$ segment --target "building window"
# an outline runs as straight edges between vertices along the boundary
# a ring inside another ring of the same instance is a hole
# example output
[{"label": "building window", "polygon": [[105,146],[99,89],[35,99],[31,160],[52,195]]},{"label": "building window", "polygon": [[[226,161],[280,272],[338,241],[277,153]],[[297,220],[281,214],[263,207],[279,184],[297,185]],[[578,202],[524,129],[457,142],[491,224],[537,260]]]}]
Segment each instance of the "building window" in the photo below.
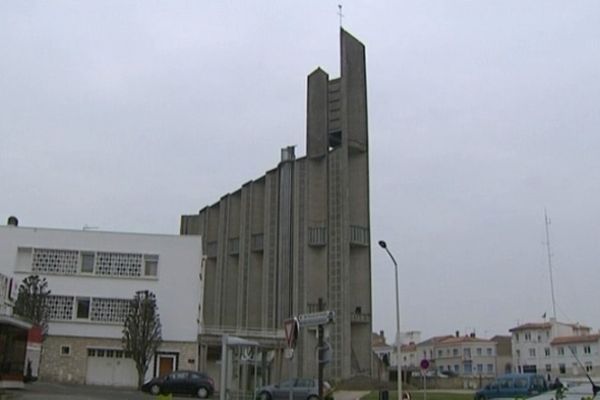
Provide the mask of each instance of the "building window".
[{"label": "building window", "polygon": [[586,372],[591,372],[593,368],[592,363],[590,362],[586,362],[585,364],[585,368]]},{"label": "building window", "polygon": [[483,371],[483,364],[477,364],[477,372],[482,373]]},{"label": "building window", "polygon": [[557,354],[560,356],[564,356],[564,347],[558,347],[557,350]]},{"label": "building window", "polygon": [[47,297],[48,317],[49,320],[71,320],[73,315],[73,310],[74,300],[72,296],[65,296],[51,295]]},{"label": "building window", "polygon": [[93,298],[90,309],[90,320],[117,324],[123,324],[129,312],[130,308],[131,300],[127,299],[103,298]]},{"label": "building window", "polygon": [[488,348],[486,349],[487,355],[488,356],[492,356],[493,354],[493,350],[492,348]]},{"label": "building window", "polygon": [[240,251],[240,241],[239,237],[235,237],[237,238],[230,238],[228,241],[228,254],[234,256],[239,255]]},{"label": "building window", "polygon": [[545,367],[546,372],[551,372],[552,369],[551,364],[546,364]]},{"label": "building window", "polygon": [[96,349],[88,349],[87,351],[88,357],[95,357],[96,353]]},{"label": "building window", "polygon": [[128,253],[106,252],[97,252],[96,257],[96,275],[104,276],[125,277],[138,277],[142,276],[143,259],[143,255],[138,253]]},{"label": "building window", "polygon": [[145,276],[155,277],[157,276],[158,264],[158,259],[159,259],[158,255],[145,255],[144,258],[144,272]]},{"label": "building window", "polygon": [[566,368],[564,363],[560,363],[559,366],[559,370],[560,374],[565,374],[566,372]]},{"label": "building window", "polygon": [[458,349],[454,348],[453,351],[453,356],[458,356]]},{"label": "building window", "polygon": [[36,249],[33,249],[32,272],[48,274],[73,275],[77,273],[79,258],[79,252],[71,250],[51,249]]},{"label": "building window", "polygon": [[516,357],[519,358],[520,356],[520,349],[516,349],[515,353],[516,351]]},{"label": "building window", "polygon": [[350,225],[350,234],[349,238],[350,240],[350,244],[360,245],[364,246],[368,246],[369,242],[369,231],[366,227]]},{"label": "building window", "polygon": [[575,346],[570,346],[570,350],[574,355],[577,354],[577,347]]},{"label": "building window", "polygon": [[94,273],[95,254],[90,252],[82,252],[81,255],[81,273],[86,273],[90,274]]},{"label": "building window", "polygon": [[443,351],[442,350],[438,350],[438,357],[442,357],[443,355]]},{"label": "building window", "polygon": [[526,341],[530,341],[531,339],[531,334],[530,332],[526,332],[525,335],[525,339]]},{"label": "building window", "polygon": [[19,247],[17,250],[17,269],[21,269],[21,270],[25,269],[27,270],[31,269],[32,265],[32,259],[33,249],[29,248]]},{"label": "building window", "polygon": [[90,303],[90,298],[77,298],[76,307],[76,318],[79,319],[89,319]]},{"label": "building window", "polygon": [[538,342],[541,342],[542,340],[541,335],[538,335],[537,338]]},{"label": "building window", "polygon": [[518,342],[519,340],[519,334],[517,333],[515,333],[515,341]]},{"label": "building window", "polygon": [[492,373],[494,372],[494,368],[493,364],[487,364],[487,371],[488,373]]},{"label": "building window", "polygon": [[259,252],[263,251],[264,247],[264,234],[260,233],[261,234],[253,234],[251,238],[251,250],[254,252]]},{"label": "building window", "polygon": [[482,348],[477,348],[476,351],[477,355],[480,356],[482,355]]},{"label": "building window", "polygon": [[535,348],[530,348],[529,351],[529,356],[531,357],[535,357],[536,355],[536,353]]},{"label": "building window", "polygon": [[550,355],[550,348],[545,348],[544,351],[546,357],[549,357]]},{"label": "building window", "polygon": [[472,363],[470,362],[466,362],[464,365],[464,373],[467,374],[472,374]]},{"label": "building window", "polygon": [[71,347],[68,345],[63,345],[62,347],[61,345],[60,352],[61,356],[69,356],[71,353]]},{"label": "building window", "polygon": [[308,227],[308,244],[311,246],[325,246],[327,243],[327,228],[322,226],[318,226],[314,227]]},{"label": "building window", "polygon": [[457,373],[459,373],[459,365],[454,365],[454,371]]},{"label": "building window", "polygon": [[584,346],[584,353],[587,354],[591,354],[591,347],[589,346]]}]

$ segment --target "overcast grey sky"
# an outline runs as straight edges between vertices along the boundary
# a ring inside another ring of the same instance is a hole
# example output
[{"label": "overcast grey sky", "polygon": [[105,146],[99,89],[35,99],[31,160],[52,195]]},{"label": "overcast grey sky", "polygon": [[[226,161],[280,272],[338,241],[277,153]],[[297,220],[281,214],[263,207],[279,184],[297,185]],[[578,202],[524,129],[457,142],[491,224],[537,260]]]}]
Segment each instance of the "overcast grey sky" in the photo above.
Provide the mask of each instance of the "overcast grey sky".
[{"label": "overcast grey sky", "polygon": [[[544,312],[552,313],[544,245],[544,206],[552,217],[551,236],[559,319],[600,327],[597,307],[600,277],[600,1],[413,1],[344,1],[344,27],[366,44],[369,106],[372,240],[385,239],[400,264],[402,330],[421,330],[424,336],[470,330],[482,336],[504,334],[519,322],[539,320]],[[81,229],[85,224],[107,230],[178,233],[180,214],[194,212],[277,165],[280,147],[297,144],[298,155],[304,155],[306,75],[319,65],[333,76],[339,75],[338,1],[293,2],[289,1],[118,1],[1,1],[0,10],[0,215],[18,215],[22,225]],[[384,329],[390,338],[395,330],[393,266],[382,250],[373,245],[374,330]],[[220,168],[224,160],[234,168]]]}]

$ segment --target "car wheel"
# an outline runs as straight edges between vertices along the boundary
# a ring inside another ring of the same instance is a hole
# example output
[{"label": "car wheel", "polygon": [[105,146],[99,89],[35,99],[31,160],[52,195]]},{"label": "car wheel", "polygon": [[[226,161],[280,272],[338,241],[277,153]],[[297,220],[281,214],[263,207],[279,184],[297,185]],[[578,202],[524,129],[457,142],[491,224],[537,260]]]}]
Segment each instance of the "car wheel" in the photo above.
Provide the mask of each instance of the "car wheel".
[{"label": "car wheel", "polygon": [[151,386],[150,391],[153,395],[158,395],[160,392],[160,387],[157,385],[155,384]]},{"label": "car wheel", "polygon": [[312,395],[308,397],[307,400],[319,400],[319,397],[314,395]]},{"label": "car wheel", "polygon": [[199,387],[197,390],[197,395],[198,397],[203,399],[208,397],[209,393],[208,389],[204,387]]},{"label": "car wheel", "polygon": [[259,400],[271,400],[271,394],[268,392],[264,391],[259,394]]}]

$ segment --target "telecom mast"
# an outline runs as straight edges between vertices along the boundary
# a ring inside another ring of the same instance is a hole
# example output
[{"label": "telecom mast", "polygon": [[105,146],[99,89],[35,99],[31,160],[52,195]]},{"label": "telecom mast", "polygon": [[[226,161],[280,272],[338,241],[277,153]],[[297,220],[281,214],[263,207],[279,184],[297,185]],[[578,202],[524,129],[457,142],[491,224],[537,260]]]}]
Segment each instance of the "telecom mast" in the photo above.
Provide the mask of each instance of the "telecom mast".
[{"label": "telecom mast", "polygon": [[549,229],[550,221],[548,217],[546,209],[545,210],[545,223],[546,243],[548,264],[549,272],[551,293],[552,303],[553,317],[556,321],[556,308],[554,288],[553,281],[552,256],[550,245]]}]

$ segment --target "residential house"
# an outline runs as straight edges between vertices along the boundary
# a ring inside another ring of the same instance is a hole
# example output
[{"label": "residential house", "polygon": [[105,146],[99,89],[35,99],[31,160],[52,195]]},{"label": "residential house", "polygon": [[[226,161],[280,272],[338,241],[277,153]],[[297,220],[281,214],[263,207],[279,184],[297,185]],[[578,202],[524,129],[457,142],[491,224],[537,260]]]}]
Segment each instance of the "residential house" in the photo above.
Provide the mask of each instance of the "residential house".
[{"label": "residential house", "polygon": [[496,375],[500,375],[513,372],[512,363],[512,347],[511,336],[505,335],[496,335],[489,339],[496,343]]},{"label": "residential house", "polygon": [[[590,351],[582,354],[591,355],[591,348],[594,341],[590,342],[584,337],[590,335],[591,329],[585,325],[559,322],[552,318],[548,321],[522,324],[510,329],[514,372],[520,373],[525,372],[540,373],[552,376],[567,374],[572,374],[574,370],[570,353],[569,347],[581,347],[581,351]],[[590,349],[584,349],[585,343],[589,343]]]},{"label": "residential house", "polygon": [[16,297],[17,287],[14,283],[14,279],[6,275],[0,273],[0,389],[5,388],[23,388],[24,375],[26,370],[26,362],[27,340],[29,329],[33,326],[29,322],[17,317],[13,315],[12,310]]},{"label": "residential house", "polygon": [[474,376],[489,377],[496,375],[496,342],[488,339],[479,338],[472,334],[467,336],[456,336],[447,338],[437,342],[434,349],[436,354],[435,363],[437,369],[439,373],[449,372],[466,377]]},{"label": "residential house", "polygon": [[137,292],[151,291],[156,295],[162,328],[163,343],[152,359],[146,379],[180,369],[198,369],[198,338],[202,292],[202,253],[200,236],[160,235],[22,227],[11,225],[0,227],[0,272],[14,277],[20,281],[32,274],[46,277],[51,294],[48,299],[49,313],[48,335],[43,342],[39,377],[43,380],[82,384],[97,384],[121,386],[136,386],[137,372],[130,354],[124,351],[122,342],[124,321],[129,310],[131,300]]}]

